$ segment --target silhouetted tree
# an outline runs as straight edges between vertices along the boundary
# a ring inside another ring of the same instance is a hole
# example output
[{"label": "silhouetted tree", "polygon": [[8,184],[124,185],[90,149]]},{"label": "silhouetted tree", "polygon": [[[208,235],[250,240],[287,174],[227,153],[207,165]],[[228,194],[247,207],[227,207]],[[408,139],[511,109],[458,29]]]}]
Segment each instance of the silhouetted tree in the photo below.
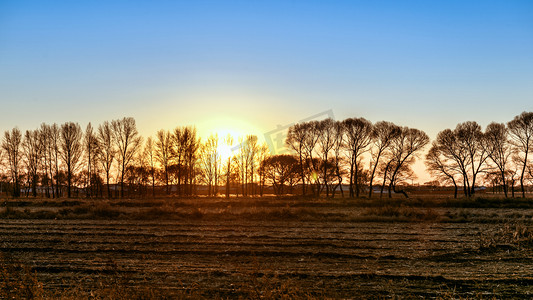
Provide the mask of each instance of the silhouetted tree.
[{"label": "silhouetted tree", "polygon": [[217,165],[220,159],[217,149],[218,147],[218,135],[211,135],[202,145],[200,149],[200,164],[204,181],[208,187],[208,195],[213,195],[215,191],[213,187],[216,183]]},{"label": "silhouetted tree", "polygon": [[420,151],[429,143],[429,138],[425,132],[417,129],[405,127],[401,127],[400,133],[392,140],[391,147],[391,169],[389,184],[389,198],[392,190],[396,193],[402,193],[407,199],[408,195],[404,190],[397,190],[398,183],[401,182],[401,177],[408,173],[411,178],[413,175],[409,165],[413,164],[418,153]]},{"label": "silhouetted tree", "polygon": [[508,197],[507,180],[506,176],[509,174],[508,165],[510,161],[511,152],[508,135],[508,131],[505,124],[492,122],[487,126],[484,137],[485,137],[485,145],[487,149],[488,156],[498,170],[500,176],[505,197]]},{"label": "silhouetted tree", "polygon": [[307,129],[308,126],[307,123],[299,123],[294,125],[289,128],[286,140],[286,144],[289,148],[295,152],[299,162],[300,168],[300,179],[302,183],[302,195],[306,195],[306,177],[304,164],[306,160],[305,147],[306,138],[309,133]]},{"label": "silhouetted tree", "polygon": [[329,197],[328,172],[328,167],[331,165],[327,163],[329,155],[332,151],[335,145],[336,139],[335,122],[330,118],[317,122],[316,133],[318,136],[317,144],[321,159],[323,163],[321,165],[322,167],[321,174],[324,186],[326,189],[326,197]]},{"label": "silhouetted tree", "polygon": [[242,148],[241,147],[241,151],[244,151],[246,159],[246,163],[247,173],[249,177],[246,180],[247,194],[255,195],[254,185],[255,175],[256,175],[257,157],[259,149],[258,138],[254,135],[248,135]]},{"label": "silhouetted tree", "polygon": [[284,193],[284,186],[288,183],[290,188],[295,182],[298,175],[298,159],[291,155],[281,154],[283,155],[276,155],[266,158],[262,163],[262,169],[264,169],[265,175],[266,180],[270,182],[274,189],[275,193],[279,196]]},{"label": "silhouetted tree", "polygon": [[485,171],[485,163],[488,157],[488,152],[484,144],[484,136],[480,125],[475,122],[471,121],[458,124],[454,131],[461,151],[466,153],[467,161],[469,165],[468,167],[471,174],[471,184],[468,196],[475,194],[475,186],[477,175]]},{"label": "silhouetted tree", "polygon": [[176,172],[178,193],[181,197],[182,194],[182,183],[185,176],[184,175],[186,172],[185,160],[186,160],[187,145],[189,138],[190,131],[185,127],[176,127],[172,136],[173,146],[173,151],[174,161],[176,165]]},{"label": "silhouetted tree", "polygon": [[71,198],[71,189],[73,180],[73,176],[79,166],[80,161],[83,153],[82,142],[83,133],[79,124],[71,122],[68,122],[61,125],[60,150],[61,148],[60,154],[62,161],[65,165],[66,169],[67,183],[67,194],[68,198]]},{"label": "silhouetted tree", "polygon": [[196,175],[197,170],[196,167],[198,159],[198,154],[201,143],[199,137],[197,137],[197,132],[195,127],[188,126],[183,129],[184,131],[183,146],[185,149],[184,157],[184,162],[185,178],[184,178],[187,190],[187,195],[192,195],[195,182],[197,176]]},{"label": "silhouetted tree", "polygon": [[320,161],[315,155],[316,146],[319,138],[318,129],[319,121],[309,121],[311,122],[302,123],[306,132],[303,142],[304,155],[305,157],[305,162],[304,166],[305,170],[304,175],[309,175],[308,179],[309,182],[314,181],[314,185],[313,187],[315,196],[318,197],[320,192],[320,172],[319,168],[320,164]]},{"label": "silhouetted tree", "polygon": [[55,185],[56,190],[55,191],[55,197],[61,197],[60,188],[62,183],[65,181],[59,178],[65,178],[65,176],[61,176],[60,169],[60,155],[61,149],[60,151],[61,137],[61,129],[58,124],[55,123],[50,126],[50,130],[49,132],[50,136],[50,140],[54,173],[52,179],[55,179],[56,184]]},{"label": "silhouetted tree", "polygon": [[390,122],[382,121],[378,122],[373,126],[372,131],[371,158],[372,159],[371,166],[372,169],[369,175],[369,198],[372,197],[373,191],[373,181],[375,177],[377,169],[386,151],[390,151],[389,148],[394,138],[399,135],[401,130],[400,127]]},{"label": "silhouetted tree", "polygon": [[265,184],[265,170],[261,168],[262,162],[267,159],[270,155],[270,153],[269,148],[267,144],[262,145],[258,147],[257,155],[258,169],[257,168],[259,179],[259,192],[260,196],[264,196],[263,195]]},{"label": "silhouetted tree", "polygon": [[98,173],[94,171],[98,170],[97,169],[96,163],[99,150],[99,145],[97,137],[92,126],[90,122],[89,122],[86,128],[84,138],[84,150],[85,156],[87,160],[87,181],[86,196],[90,198],[93,194],[92,191],[93,187],[92,178]]},{"label": "silhouetted tree", "polygon": [[[230,198],[230,193],[231,177],[233,170],[231,162],[233,157],[233,155],[229,155],[227,159],[227,162],[225,166],[225,192],[226,198]],[[234,140],[232,136],[228,134],[224,139],[224,141],[223,141],[227,147],[231,147],[234,143]]]},{"label": "silhouetted tree", "polygon": [[108,198],[112,198],[110,187],[110,174],[117,151],[115,145],[113,131],[111,124],[107,120],[103,124],[99,125],[98,130],[98,134],[97,136],[100,147],[98,154],[98,160],[105,172],[106,178],[106,182]]},{"label": "silhouetted tree", "polygon": [[172,160],[174,156],[173,144],[172,140],[172,136],[169,131],[159,130],[156,135],[155,150],[155,157],[157,161],[161,166],[164,173],[164,177],[166,189],[166,193],[168,196],[170,192],[169,187],[169,168],[172,163]]},{"label": "silhouetted tree", "polygon": [[[370,149],[368,147],[372,140],[372,123],[364,118],[350,118],[343,121],[346,135],[346,149],[348,154],[350,169],[350,197],[359,197],[359,191],[360,165],[359,163],[363,154]],[[355,188],[355,194],[354,191],[354,186]]]},{"label": "silhouetted tree", "polygon": [[451,182],[454,187],[454,198],[457,198],[458,190],[458,185],[455,176],[461,176],[461,172],[456,163],[445,154],[446,149],[435,140],[432,145],[426,156],[425,162],[427,169],[432,175],[437,177],[442,183]]},{"label": "silhouetted tree", "polygon": [[336,184],[332,188],[332,193],[331,197],[334,198],[336,189],[340,187],[341,194],[344,198],[344,192],[342,188],[343,177],[347,174],[343,166],[344,162],[343,157],[343,153],[345,138],[345,130],[344,123],[337,120],[334,124],[334,135],[333,156],[334,154],[333,163],[334,171],[336,179]]},{"label": "silhouetted tree", "polygon": [[22,143],[23,155],[27,171],[28,188],[30,188],[32,193],[33,197],[37,197],[37,185],[39,177],[38,172],[40,171],[42,154],[42,147],[39,130],[27,130],[25,133],[23,142]]},{"label": "silhouetted tree", "polygon": [[134,119],[130,117],[126,117],[119,120],[113,120],[111,124],[113,131],[114,139],[117,150],[117,156],[119,164],[120,184],[121,188],[120,195],[122,199],[124,196],[124,178],[126,170],[138,150],[141,143],[141,137],[138,136],[138,133]]},{"label": "silhouetted tree", "polygon": [[152,197],[156,198],[155,197],[155,164],[156,162],[154,144],[152,138],[153,137],[148,137],[147,141],[146,141],[144,149],[143,154],[146,158],[148,164],[149,172],[150,177],[152,186]]},{"label": "silhouetted tree", "polygon": [[5,151],[6,155],[8,159],[11,178],[13,185],[13,197],[17,198],[20,197],[20,185],[19,180],[20,166],[23,152],[21,148],[22,138],[22,134],[18,128],[14,128],[10,131],[5,131],[4,136],[2,140],[2,147]]},{"label": "silhouetted tree", "polygon": [[515,149],[515,156],[514,160],[520,165],[520,183],[522,195],[525,199],[525,193],[524,180],[529,162],[528,154],[531,152],[533,141],[533,112],[523,112],[507,124],[509,131],[510,137]]}]

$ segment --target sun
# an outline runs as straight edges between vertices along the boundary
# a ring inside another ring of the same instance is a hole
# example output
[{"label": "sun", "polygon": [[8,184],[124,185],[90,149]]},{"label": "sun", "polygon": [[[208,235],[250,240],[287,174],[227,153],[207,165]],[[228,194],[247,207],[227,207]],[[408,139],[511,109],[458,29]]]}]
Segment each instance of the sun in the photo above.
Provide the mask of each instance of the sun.
[{"label": "sun", "polygon": [[216,135],[218,138],[218,144],[217,151],[220,156],[221,160],[227,162],[227,160],[238,153],[239,143],[244,138],[249,135],[257,135],[261,140],[263,133],[254,126],[244,121],[232,118],[224,117],[217,118],[213,118],[204,121],[198,124],[199,135],[204,139],[212,135]]}]

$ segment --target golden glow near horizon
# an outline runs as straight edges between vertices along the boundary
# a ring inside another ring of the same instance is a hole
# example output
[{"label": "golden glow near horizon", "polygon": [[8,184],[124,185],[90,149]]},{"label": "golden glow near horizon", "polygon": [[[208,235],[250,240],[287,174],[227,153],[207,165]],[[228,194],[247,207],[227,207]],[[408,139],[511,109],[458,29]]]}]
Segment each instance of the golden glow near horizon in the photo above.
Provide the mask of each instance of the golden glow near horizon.
[{"label": "golden glow near horizon", "polygon": [[[198,133],[202,140],[203,141],[212,135],[218,135],[218,152],[222,161],[225,162],[232,156],[238,154],[238,146],[241,141],[249,135],[256,135],[261,144],[264,139],[263,132],[256,127],[245,121],[234,118],[224,117],[214,118],[198,123]],[[228,137],[230,137],[231,142],[228,142]]]}]

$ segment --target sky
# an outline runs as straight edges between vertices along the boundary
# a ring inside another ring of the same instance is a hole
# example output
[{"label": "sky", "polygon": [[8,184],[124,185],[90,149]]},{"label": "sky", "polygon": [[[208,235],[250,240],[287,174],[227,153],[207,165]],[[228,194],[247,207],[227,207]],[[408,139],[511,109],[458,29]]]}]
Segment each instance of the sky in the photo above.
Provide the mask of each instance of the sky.
[{"label": "sky", "polygon": [[363,117],[373,122],[384,120],[424,130],[433,139],[439,131],[472,119],[485,126],[492,122],[507,122],[523,111],[533,111],[533,0],[430,1],[333,1],[134,1],[46,1],[0,0],[0,132],[17,126],[23,130],[37,128],[40,123],[75,121],[83,125],[130,116],[135,118],[140,132],[145,137],[155,134],[158,129],[172,129],[178,126],[195,125],[203,137],[210,132],[252,133],[262,137],[266,133],[328,110],[338,121],[350,117]]}]

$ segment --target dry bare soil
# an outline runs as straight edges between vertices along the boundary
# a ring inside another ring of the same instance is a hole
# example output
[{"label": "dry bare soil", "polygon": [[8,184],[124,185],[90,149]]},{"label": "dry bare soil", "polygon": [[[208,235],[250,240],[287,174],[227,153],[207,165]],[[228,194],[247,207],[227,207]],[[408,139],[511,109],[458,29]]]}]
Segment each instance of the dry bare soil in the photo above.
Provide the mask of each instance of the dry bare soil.
[{"label": "dry bare soil", "polygon": [[[530,200],[465,199],[456,201],[444,199],[384,200],[347,199],[257,198],[236,199],[197,198],[193,199],[123,200],[8,200],[0,211],[0,250],[4,276],[25,278],[20,273],[27,272],[33,282],[25,286],[36,289],[30,296],[48,297],[117,298],[133,296],[140,298],[281,298],[391,298],[531,298],[533,294],[533,207]],[[16,268],[8,268],[8,264],[16,264]]]}]

